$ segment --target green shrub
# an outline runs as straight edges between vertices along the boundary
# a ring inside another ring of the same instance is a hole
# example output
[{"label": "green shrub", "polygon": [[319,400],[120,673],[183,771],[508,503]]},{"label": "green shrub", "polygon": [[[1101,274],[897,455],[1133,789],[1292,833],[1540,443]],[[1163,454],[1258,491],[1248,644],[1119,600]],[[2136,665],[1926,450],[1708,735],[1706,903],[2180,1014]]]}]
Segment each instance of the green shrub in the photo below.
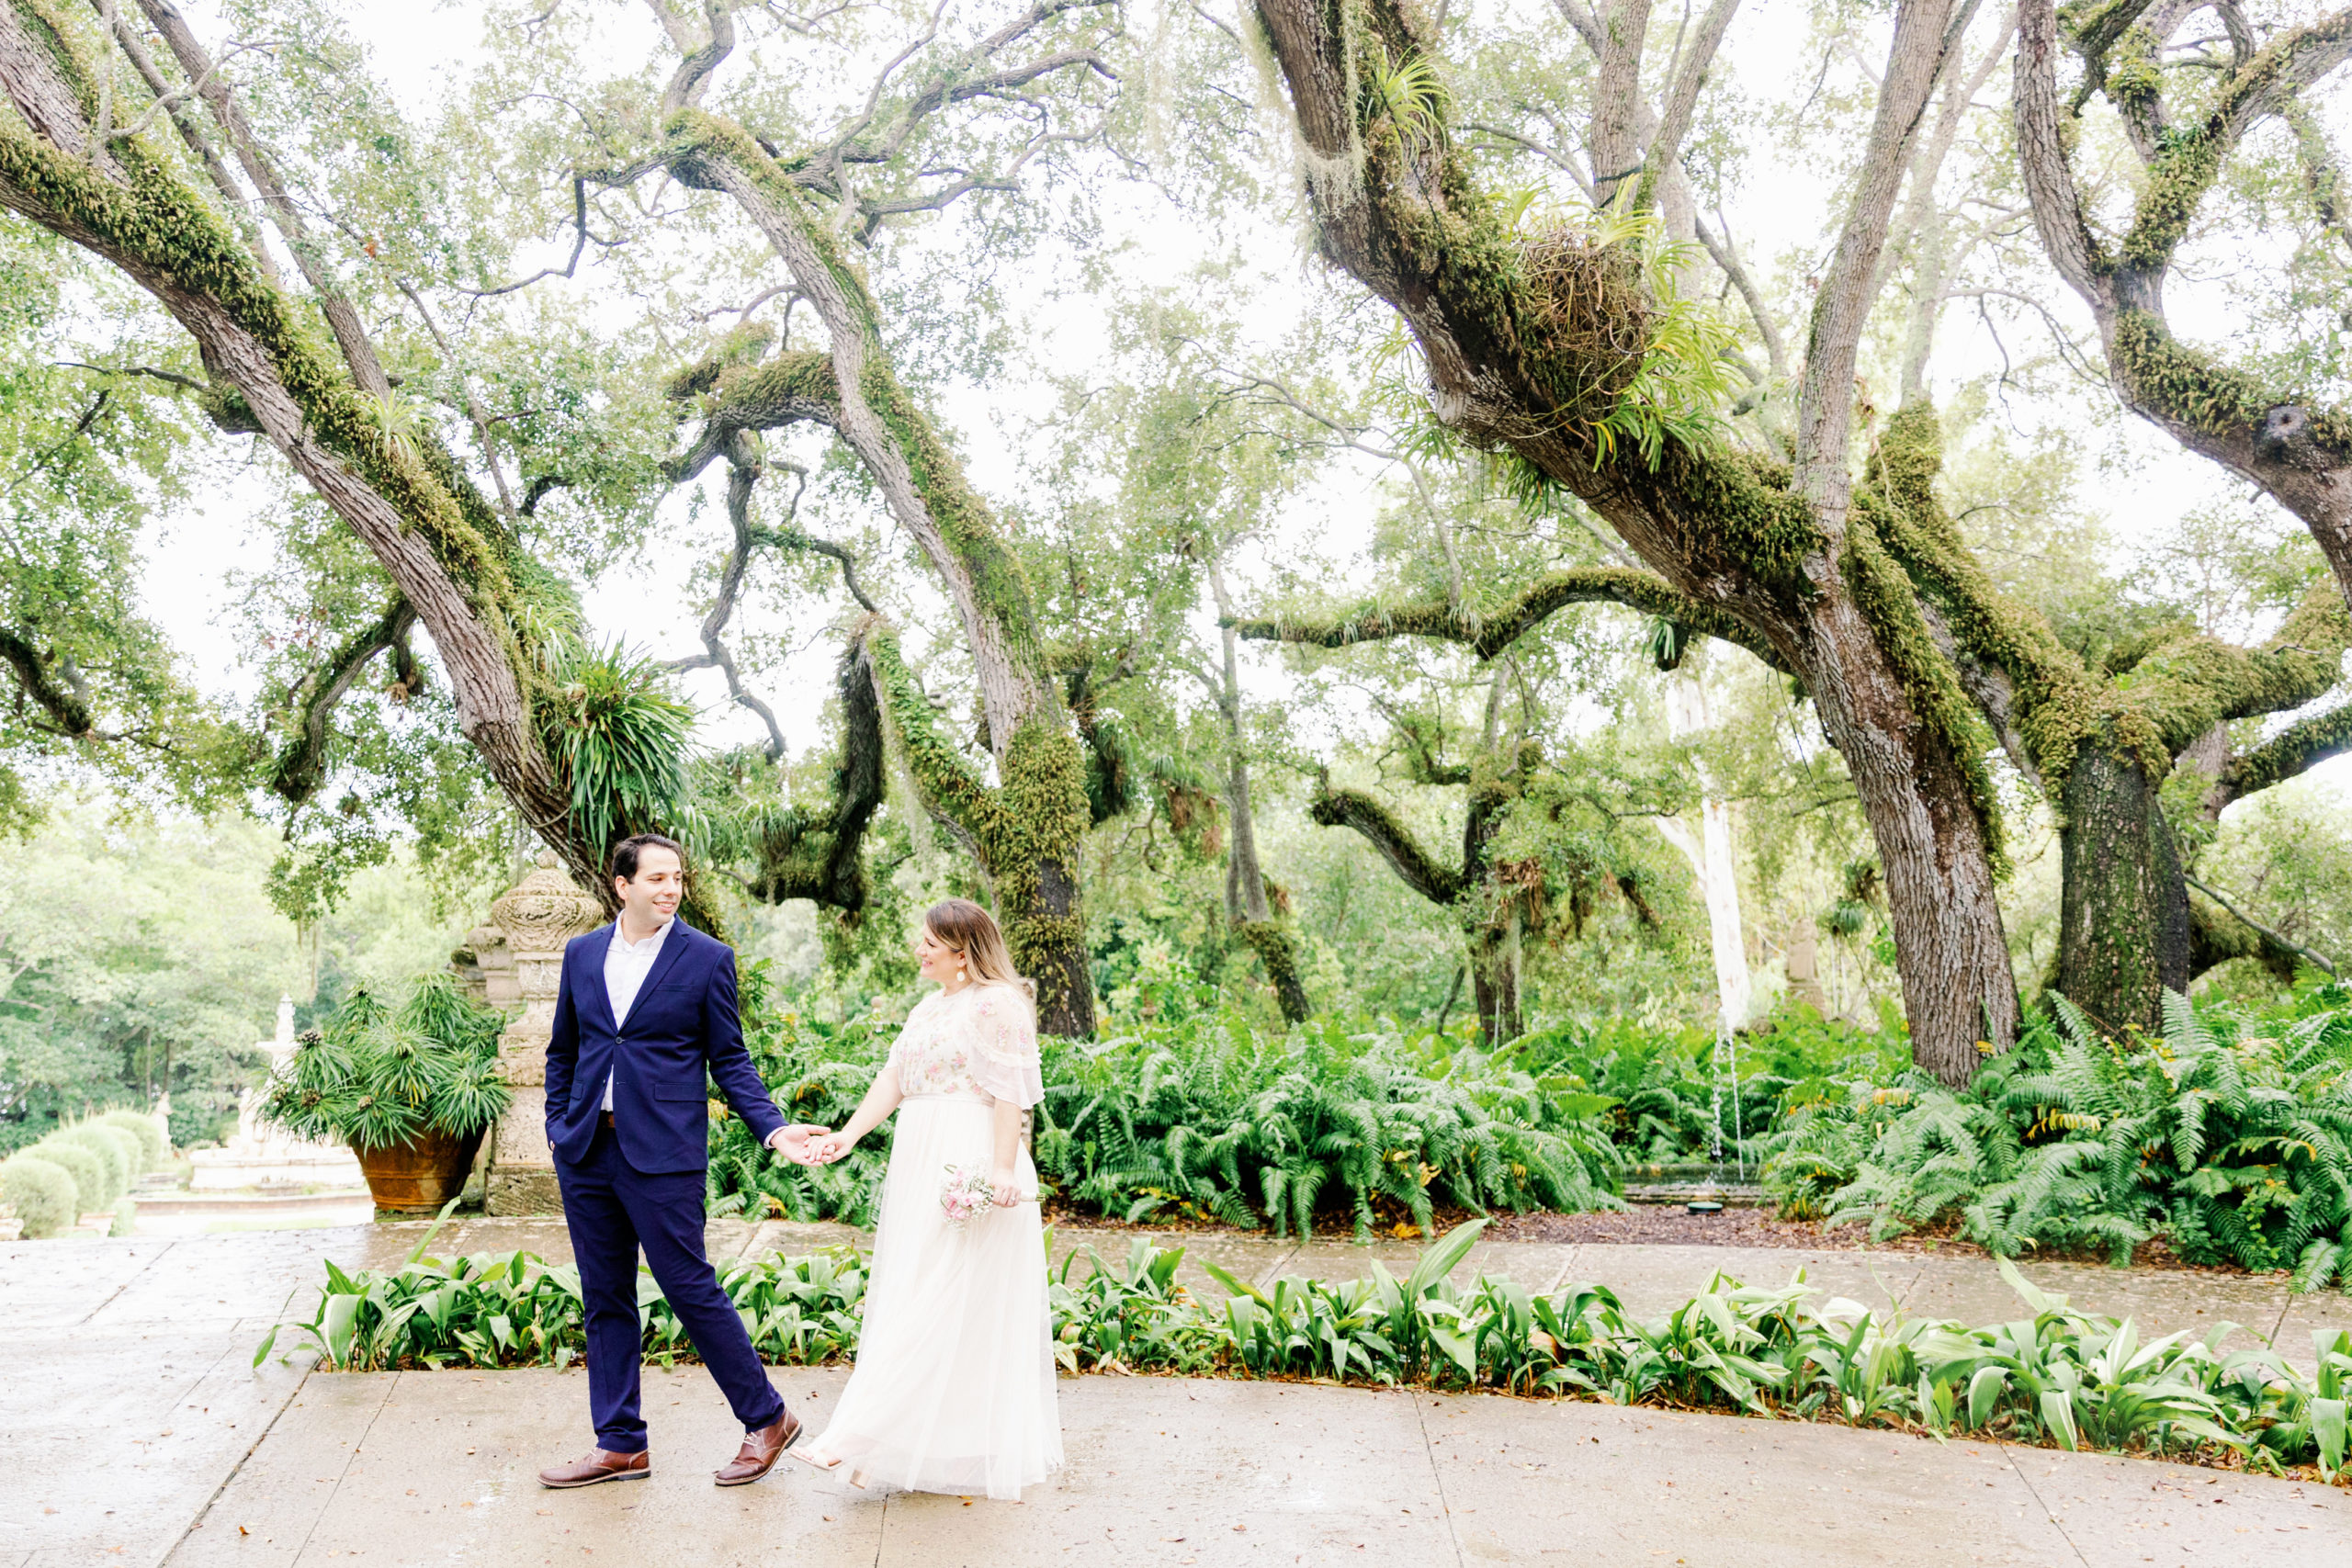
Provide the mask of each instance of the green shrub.
[{"label": "green shrub", "polygon": [[108,1235],[113,1238],[129,1237],[134,1234],[137,1204],[134,1199],[126,1195],[118,1201]]},{"label": "green shrub", "polygon": [[134,1188],[146,1168],[146,1150],[144,1142],[135,1133],[96,1118],[73,1124],[74,1128],[105,1139],[118,1153],[123,1164],[125,1191]]},{"label": "green shrub", "polygon": [[153,1114],[126,1109],[107,1111],[94,1119],[98,1124],[120,1128],[129,1132],[139,1140],[141,1149],[141,1174],[162,1169],[167,1163],[170,1146],[168,1135],[161,1118]]},{"label": "green shrub", "polygon": [[104,1201],[91,1206],[97,1209],[110,1208],[115,1199],[129,1190],[136,1167],[135,1140],[115,1129],[104,1128],[88,1123],[74,1123],[57,1130],[42,1145],[65,1144],[85,1149],[97,1158],[103,1168]]},{"label": "green shrub", "polygon": [[28,1151],[67,1171],[75,1187],[75,1207],[78,1213],[94,1213],[108,1211],[116,1194],[108,1181],[106,1165],[97,1154],[78,1143],[53,1134]]},{"label": "green shrub", "polygon": [[0,1162],[0,1200],[13,1208],[22,1222],[24,1235],[31,1239],[51,1236],[74,1224],[79,1211],[77,1185],[71,1172],[37,1153],[26,1151]]}]

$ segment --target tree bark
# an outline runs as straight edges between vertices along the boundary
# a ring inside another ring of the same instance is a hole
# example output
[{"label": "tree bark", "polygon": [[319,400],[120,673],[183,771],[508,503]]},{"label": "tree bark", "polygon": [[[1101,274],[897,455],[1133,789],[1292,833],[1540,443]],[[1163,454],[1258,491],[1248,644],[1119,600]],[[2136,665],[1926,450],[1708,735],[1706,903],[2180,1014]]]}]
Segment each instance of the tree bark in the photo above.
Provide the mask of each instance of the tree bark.
[{"label": "tree bark", "polygon": [[2066,774],[2062,828],[2062,900],[2056,987],[2104,1030],[2160,1032],[2163,991],[2184,991],[2193,975],[2190,907],[2177,844],[2161,806],[2157,785],[2138,758],[2110,742],[2086,739]]},{"label": "tree bark", "polygon": [[2203,118],[2176,127],[2167,123],[2161,52],[2198,6],[2105,7],[2085,12],[2074,40],[2091,77],[2122,115],[2145,170],[2128,229],[2112,246],[2091,229],[2072,168],[2065,121],[2075,117],[2056,85],[2061,25],[2052,0],[2022,0],[2015,69],[2014,111],[2021,172],[2042,246],[2060,273],[2090,308],[2102,338],[2110,379],[2124,403],[2180,443],[2266,490],[2306,525],[2348,598],[2352,598],[2352,413],[2306,404],[2177,340],[2165,317],[2162,288],[2177,249],[2246,133],[2262,119],[2286,111],[2300,92],[2352,57],[2352,11],[2341,11],[2279,32],[2220,73],[2199,73]]}]

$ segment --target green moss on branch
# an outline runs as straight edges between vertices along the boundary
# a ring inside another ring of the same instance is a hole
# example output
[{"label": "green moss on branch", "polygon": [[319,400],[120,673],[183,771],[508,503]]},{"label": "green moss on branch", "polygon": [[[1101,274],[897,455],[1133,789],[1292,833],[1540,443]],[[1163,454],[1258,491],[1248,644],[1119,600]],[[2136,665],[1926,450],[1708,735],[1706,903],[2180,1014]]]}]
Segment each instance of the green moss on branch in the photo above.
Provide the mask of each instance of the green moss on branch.
[{"label": "green moss on branch", "polygon": [[1777,652],[1747,624],[1678,590],[1660,577],[1636,570],[1608,567],[1568,570],[1545,574],[1491,614],[1464,612],[1441,600],[1395,607],[1369,605],[1346,615],[1315,617],[1283,615],[1234,620],[1235,631],[1245,638],[1337,649],[1398,637],[1422,637],[1465,644],[1484,659],[1492,659],[1562,608],[1577,604],[1611,603],[1672,620],[1691,631],[1734,642],[1780,669],[1784,666]]},{"label": "green moss on branch", "polygon": [[1360,791],[1332,788],[1319,785],[1308,807],[1311,818],[1320,825],[1351,828],[1372,843],[1407,885],[1430,901],[1445,907],[1455,904],[1466,888],[1462,873],[1443,865],[1421,847],[1398,818],[1378,800]]}]

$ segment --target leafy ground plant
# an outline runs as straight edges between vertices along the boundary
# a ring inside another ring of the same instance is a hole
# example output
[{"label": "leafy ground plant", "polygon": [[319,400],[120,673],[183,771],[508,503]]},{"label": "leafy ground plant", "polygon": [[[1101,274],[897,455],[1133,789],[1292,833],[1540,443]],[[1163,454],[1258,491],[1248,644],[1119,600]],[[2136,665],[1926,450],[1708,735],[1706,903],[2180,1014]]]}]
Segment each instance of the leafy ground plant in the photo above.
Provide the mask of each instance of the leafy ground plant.
[{"label": "leafy ground plant", "polygon": [[[1437,1208],[1573,1211],[1617,1205],[1619,1156],[1591,1097],[1563,1081],[1547,1085],[1510,1056],[1491,1056],[1430,1031],[1414,1037],[1386,1021],[1351,1027],[1330,1018],[1285,1032],[1268,1032],[1238,1014],[1209,1012],[1114,1032],[1093,1043],[1049,1039],[1043,1043],[1046,1099],[1036,1113],[1035,1149],[1040,1173],[1068,1205],[1127,1220],[1183,1217],[1301,1235],[1336,1220],[1361,1235],[1395,1221],[1432,1229]],[[747,1044],[781,1108],[795,1120],[837,1125],[847,1119],[887,1057],[895,1024],[872,1011],[831,1026],[767,1005],[764,979],[746,978]],[[887,1127],[835,1166],[811,1170],[775,1163],[733,1117],[721,1116],[713,1135],[714,1210],[866,1224],[888,1147]]]},{"label": "leafy ground plant", "polygon": [[[1577,1397],[2241,1465],[2278,1472],[2306,1465],[2332,1483],[2345,1473],[2352,1333],[2314,1335],[2315,1371],[2301,1372],[2250,1332],[2224,1323],[2201,1341],[2178,1334],[2145,1341],[2132,1321],[2081,1313],[2001,1265],[2029,1315],[1986,1327],[1879,1315],[1849,1300],[1819,1302],[1800,1270],[1786,1287],[1755,1287],[1719,1274],[1695,1297],[1655,1316],[1632,1314],[1607,1290],[1583,1284],[1536,1294],[1507,1280],[1452,1282],[1486,1223],[1474,1220],[1431,1243],[1402,1280],[1374,1264],[1369,1278],[1343,1284],[1287,1278],[1257,1287],[1207,1265],[1230,1297],[1216,1306],[1198,1300],[1178,1280],[1184,1253],[1139,1238],[1117,1264],[1080,1248],[1049,1280],[1054,1345],[1064,1371],[1283,1378]],[[428,1255],[437,1224],[396,1269],[347,1273],[329,1262],[324,1288],[310,1317],[274,1328],[254,1353],[257,1366],[288,1331],[332,1371],[569,1364],[584,1344],[577,1272],[521,1252],[446,1259]],[[814,1364],[854,1355],[866,1279],[863,1259],[842,1247],[802,1258],[770,1257],[726,1265],[720,1279],[769,1361]],[[639,1284],[646,1354],[666,1363],[693,1353],[649,1274]]]}]

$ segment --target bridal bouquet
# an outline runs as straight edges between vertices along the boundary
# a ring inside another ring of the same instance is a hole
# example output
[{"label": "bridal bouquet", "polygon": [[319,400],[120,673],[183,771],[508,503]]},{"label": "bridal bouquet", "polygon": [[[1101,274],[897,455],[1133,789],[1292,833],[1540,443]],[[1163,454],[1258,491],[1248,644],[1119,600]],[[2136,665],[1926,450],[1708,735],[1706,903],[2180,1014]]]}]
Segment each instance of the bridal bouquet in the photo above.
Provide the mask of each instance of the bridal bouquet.
[{"label": "bridal bouquet", "polygon": [[941,1190],[940,1201],[944,1217],[950,1227],[960,1228],[976,1216],[985,1213],[995,1204],[996,1195],[994,1186],[979,1171],[951,1165],[946,1168],[946,1178]]}]

